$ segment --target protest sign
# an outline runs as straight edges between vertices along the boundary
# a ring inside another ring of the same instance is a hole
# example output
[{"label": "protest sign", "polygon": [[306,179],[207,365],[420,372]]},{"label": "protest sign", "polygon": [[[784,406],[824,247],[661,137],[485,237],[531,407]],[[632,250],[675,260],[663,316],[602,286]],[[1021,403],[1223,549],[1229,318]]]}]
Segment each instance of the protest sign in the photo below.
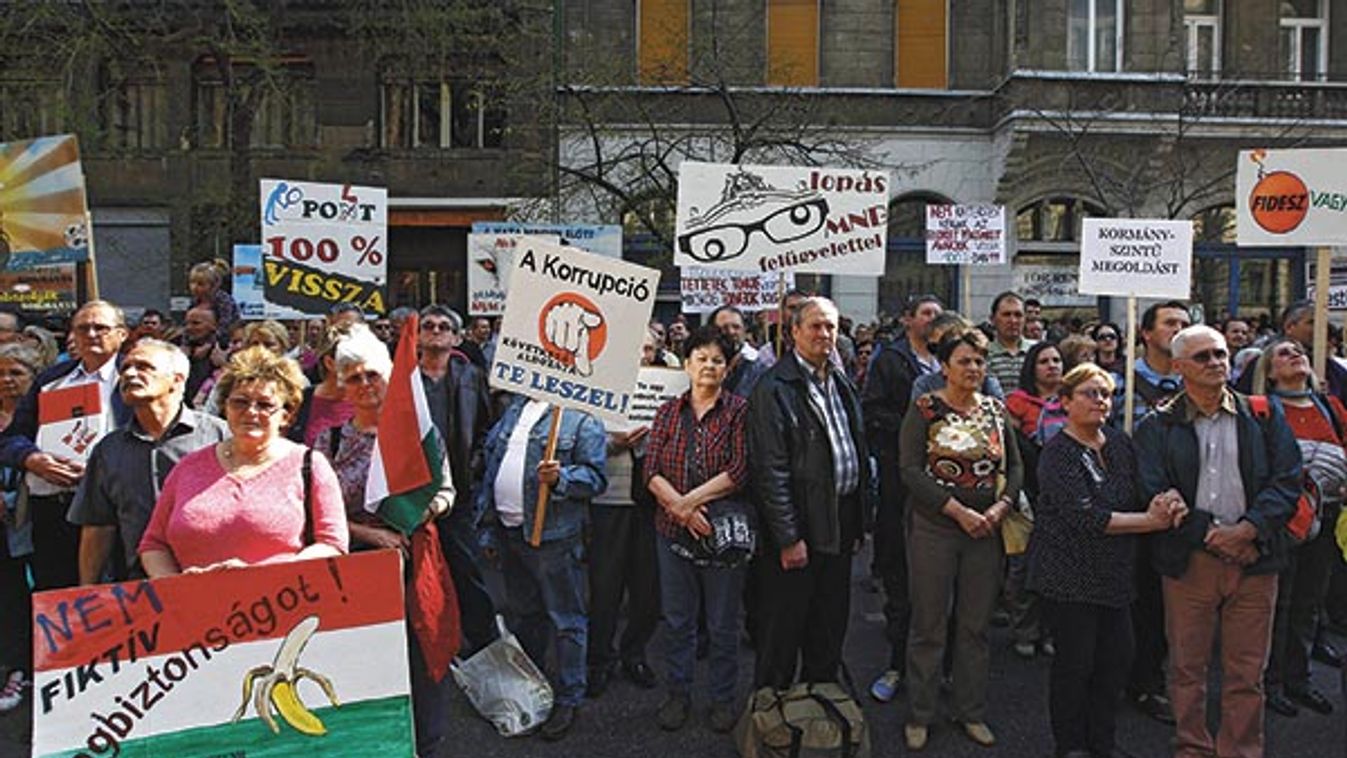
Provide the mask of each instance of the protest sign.
[{"label": "protest sign", "polygon": [[384,188],[265,179],[261,180],[261,221],[266,300],[278,307],[277,317],[300,318],[306,315],[326,315],[335,303],[350,303],[361,307],[368,315],[386,313],[386,261],[383,242],[387,237],[387,192]]},{"label": "protest sign", "polygon": [[468,263],[469,315],[498,316],[502,314],[508,284],[503,277],[510,269],[510,257],[521,235],[533,236],[613,258],[622,258],[622,228],[618,225],[548,224],[529,224],[498,222],[474,222],[468,238]]},{"label": "protest sign", "polygon": [[927,204],[926,209],[926,263],[940,265],[999,265],[1007,262],[1006,211],[1005,206],[985,204],[962,205],[946,204]]},{"label": "protest sign", "polygon": [[367,755],[412,756],[414,752],[400,560],[393,550],[338,557],[45,592],[34,595],[33,753],[34,757],[83,755],[246,756],[348,756]]},{"label": "protest sign", "polygon": [[241,318],[245,320],[270,319],[284,318],[284,310],[267,302],[265,298],[265,269],[261,245],[240,245],[233,246],[232,292]]},{"label": "protest sign", "polygon": [[882,275],[884,270],[890,176],[885,172],[815,167],[759,166],[684,162],[679,167],[675,264],[680,267],[705,266],[762,273],[795,272]]},{"label": "protest sign", "polygon": [[55,314],[64,315],[72,314],[77,306],[76,263],[36,267],[14,271],[0,271],[0,304],[14,308],[26,314],[39,315]]},{"label": "protest sign", "polygon": [[641,343],[652,313],[659,277],[659,271],[527,236],[516,250],[509,277],[509,291],[489,381],[494,388],[520,393],[564,407],[574,408],[611,421],[622,422],[629,411],[639,364]]},{"label": "protest sign", "polygon": [[1080,291],[1087,294],[1157,298],[1188,299],[1191,293],[1193,227],[1191,221],[1177,220],[1085,218],[1083,222],[1080,264]]},{"label": "protest sign", "polygon": [[1093,307],[1097,305],[1096,296],[1081,293],[1079,289],[1080,272],[1078,263],[1070,261],[1063,264],[1041,263],[1023,263],[1016,261],[1012,268],[1012,290],[1027,300],[1036,298],[1044,307]]},{"label": "protest sign", "polygon": [[0,144],[0,269],[16,270],[57,263],[82,262],[89,259],[90,232],[84,180],[77,141],[72,134]]},{"label": "protest sign", "polygon": [[1329,149],[1254,150],[1241,151],[1237,165],[1236,212],[1236,232],[1239,246],[1325,246],[1340,245],[1347,241],[1347,148]]},{"label": "protest sign", "polygon": [[[1337,258],[1332,260],[1329,268],[1330,272],[1330,285],[1328,290],[1327,309],[1334,311],[1342,311],[1347,310],[1347,259]],[[1311,260],[1305,263],[1305,278],[1307,290],[1306,297],[1313,300],[1315,296],[1317,274],[1315,261]]]},{"label": "protest sign", "polygon": [[784,291],[794,286],[794,273],[785,273],[783,282],[781,275],[762,275],[745,272],[702,267],[685,267],[680,270],[681,312],[686,314],[709,313],[722,306],[733,306],[742,311],[748,312],[777,308]]},{"label": "protest sign", "polygon": [[651,366],[639,368],[636,383],[636,388],[629,406],[629,410],[625,420],[608,422],[605,427],[610,431],[630,431],[642,426],[648,426],[653,422],[658,408],[668,401],[681,395],[690,388],[690,379],[685,370]]}]

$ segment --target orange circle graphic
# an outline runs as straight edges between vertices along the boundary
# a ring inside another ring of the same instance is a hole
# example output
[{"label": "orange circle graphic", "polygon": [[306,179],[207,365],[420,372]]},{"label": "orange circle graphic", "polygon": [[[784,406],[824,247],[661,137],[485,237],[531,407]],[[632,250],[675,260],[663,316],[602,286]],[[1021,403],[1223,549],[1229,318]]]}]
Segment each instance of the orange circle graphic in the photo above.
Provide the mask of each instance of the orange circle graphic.
[{"label": "orange circle graphic", "polygon": [[[552,358],[568,366],[574,365],[574,356],[554,343],[546,334],[546,323],[547,315],[554,307],[564,304],[574,304],[587,311],[602,315],[602,311],[589,299],[577,292],[563,292],[553,297],[540,309],[538,319],[538,334],[540,343]],[[605,318],[600,324],[589,331],[589,340],[587,356],[591,363],[601,354],[606,344],[607,334],[607,322]]]},{"label": "orange circle graphic", "polygon": [[1251,192],[1249,203],[1251,216],[1259,226],[1270,233],[1283,234],[1292,231],[1302,223],[1309,210],[1309,194],[1305,183],[1296,175],[1286,171],[1276,171],[1267,174],[1259,180]]}]

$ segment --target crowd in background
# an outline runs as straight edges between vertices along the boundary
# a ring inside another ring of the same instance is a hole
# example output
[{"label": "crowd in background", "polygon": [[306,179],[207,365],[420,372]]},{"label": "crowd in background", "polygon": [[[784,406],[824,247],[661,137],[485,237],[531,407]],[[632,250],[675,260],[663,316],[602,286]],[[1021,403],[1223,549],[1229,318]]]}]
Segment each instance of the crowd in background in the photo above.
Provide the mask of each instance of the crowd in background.
[{"label": "crowd in background", "polygon": [[[648,325],[639,361],[686,371],[691,389],[662,406],[652,424],[619,431],[580,411],[562,412],[556,455],[544,453],[551,405],[487,388],[498,323],[434,305],[371,319],[352,306],[336,306],[325,319],[242,321],[217,266],[202,264],[191,271],[192,305],[177,323],[161,310],[144,309],[133,326],[116,304],[92,300],[65,323],[32,324],[0,312],[0,482],[7,502],[0,587],[2,710],[17,707],[31,692],[30,591],[385,548],[402,551],[412,578],[442,566],[460,601],[463,657],[496,641],[498,610],[552,680],[557,702],[541,736],[559,740],[573,728],[584,700],[601,697],[615,674],[667,692],[654,720],[671,732],[692,720],[696,657],[708,657],[706,724],[727,734],[746,707],[737,686],[740,644],[753,646],[755,688],[838,680],[847,626],[852,555],[873,536],[872,576],[883,590],[888,666],[872,675],[869,696],[884,703],[906,694],[906,747],[925,749],[942,708],[977,745],[997,743],[987,717],[990,624],[1008,624],[1015,655],[1052,657],[1048,726],[1060,757],[1109,756],[1114,748],[1114,708],[1121,699],[1175,727],[1177,755],[1262,755],[1262,715],[1333,710],[1308,679],[1310,658],[1343,665],[1324,632],[1347,629],[1347,571],[1334,534],[1347,482],[1347,362],[1340,360],[1341,332],[1331,328],[1327,377],[1310,371],[1314,307],[1298,301],[1273,320],[1232,315],[1211,326],[1195,326],[1184,302],[1155,303],[1141,316],[1130,383],[1124,332],[1116,323],[1046,317],[1040,304],[1010,291],[996,297],[985,319],[952,312],[934,295],[912,295],[897,317],[856,324],[825,298],[790,290],[778,311],[747,314],[733,308]],[[415,316],[418,373],[447,454],[433,507],[403,523],[363,508],[376,427],[403,324]],[[36,416],[37,393],[95,382],[114,427],[84,462],[43,451]],[[418,752],[433,755],[446,738],[438,642],[418,639],[408,630]],[[1217,735],[1208,733],[1205,687],[1219,620],[1222,714]],[[1314,483],[1314,529],[1288,537],[1306,481]],[[539,488],[550,490],[540,546],[529,545]],[[504,574],[504,597],[488,592],[485,570]],[[436,612],[409,600],[408,619]],[[662,622],[666,647],[647,651]]]}]

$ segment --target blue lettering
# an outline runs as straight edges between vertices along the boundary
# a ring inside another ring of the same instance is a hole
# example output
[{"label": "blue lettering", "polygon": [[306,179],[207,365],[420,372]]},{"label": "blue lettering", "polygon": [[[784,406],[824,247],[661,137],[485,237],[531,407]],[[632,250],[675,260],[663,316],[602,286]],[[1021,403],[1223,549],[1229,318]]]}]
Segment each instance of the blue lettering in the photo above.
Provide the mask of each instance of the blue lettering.
[{"label": "blue lettering", "polygon": [[101,607],[98,603],[98,594],[88,594],[77,599],[74,604],[74,608],[79,615],[85,631],[90,633],[102,628],[109,627],[112,623],[111,619],[104,618],[101,623],[90,625],[90,615],[97,612]]},{"label": "blue lettering", "polygon": [[157,614],[163,612],[163,606],[149,580],[143,580],[134,586],[134,591],[128,591],[125,585],[116,585],[112,587],[112,592],[118,603],[121,610],[126,624],[132,624],[133,618],[128,606],[137,602],[143,594],[149,602],[153,611]]}]

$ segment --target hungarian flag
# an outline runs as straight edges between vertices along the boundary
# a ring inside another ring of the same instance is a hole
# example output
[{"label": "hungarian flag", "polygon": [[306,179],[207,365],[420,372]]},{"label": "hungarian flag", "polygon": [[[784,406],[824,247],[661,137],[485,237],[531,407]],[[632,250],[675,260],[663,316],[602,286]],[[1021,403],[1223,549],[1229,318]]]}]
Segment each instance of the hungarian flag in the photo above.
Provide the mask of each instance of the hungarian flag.
[{"label": "hungarian flag", "polygon": [[433,680],[440,682],[459,648],[461,631],[457,596],[441,548],[434,520],[425,520],[432,499],[445,483],[446,446],[432,420],[417,366],[416,338],[419,328],[419,317],[414,313],[404,324],[394,358],[387,395],[378,422],[377,437],[366,484],[366,509],[411,538],[412,552],[411,622]]}]

